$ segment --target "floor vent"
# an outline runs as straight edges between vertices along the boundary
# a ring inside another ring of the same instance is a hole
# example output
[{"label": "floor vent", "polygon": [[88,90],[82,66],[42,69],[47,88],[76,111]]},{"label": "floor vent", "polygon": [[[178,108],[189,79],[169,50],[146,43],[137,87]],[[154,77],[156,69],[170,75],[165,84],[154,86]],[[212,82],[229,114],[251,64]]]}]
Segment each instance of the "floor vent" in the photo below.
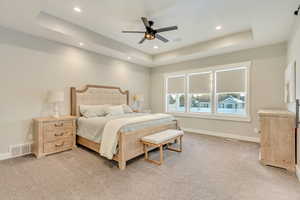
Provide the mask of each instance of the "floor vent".
[{"label": "floor vent", "polygon": [[12,157],[16,157],[26,155],[32,153],[32,149],[31,148],[32,144],[30,143],[25,144],[11,145],[9,148],[9,152],[10,152]]}]

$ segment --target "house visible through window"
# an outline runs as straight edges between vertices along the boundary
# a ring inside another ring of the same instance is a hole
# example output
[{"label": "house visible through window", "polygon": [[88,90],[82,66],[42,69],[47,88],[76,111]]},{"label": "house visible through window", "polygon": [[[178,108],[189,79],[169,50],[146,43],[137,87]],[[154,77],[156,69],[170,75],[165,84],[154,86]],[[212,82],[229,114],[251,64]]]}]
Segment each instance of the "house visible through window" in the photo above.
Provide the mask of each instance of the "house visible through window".
[{"label": "house visible through window", "polygon": [[216,71],[216,85],[217,107],[217,113],[225,114],[242,115],[246,115],[246,78],[246,68],[235,68],[237,69],[232,69]]},{"label": "house visible through window", "polygon": [[212,80],[212,76],[211,72],[207,72],[203,73],[197,73],[188,75],[189,83],[189,100],[190,104],[189,107],[189,111],[195,113],[207,113],[211,112],[212,106],[211,102],[212,103],[211,99],[212,95],[211,92],[212,92],[211,88]]},{"label": "house visible through window", "polygon": [[251,63],[234,64],[229,66],[201,69],[197,73],[197,71],[183,73],[176,75],[166,76],[166,111],[168,112],[193,114],[197,114],[206,116],[208,115],[215,116],[248,117],[249,104],[248,99],[249,94],[248,87],[248,82],[249,78],[248,69]]}]

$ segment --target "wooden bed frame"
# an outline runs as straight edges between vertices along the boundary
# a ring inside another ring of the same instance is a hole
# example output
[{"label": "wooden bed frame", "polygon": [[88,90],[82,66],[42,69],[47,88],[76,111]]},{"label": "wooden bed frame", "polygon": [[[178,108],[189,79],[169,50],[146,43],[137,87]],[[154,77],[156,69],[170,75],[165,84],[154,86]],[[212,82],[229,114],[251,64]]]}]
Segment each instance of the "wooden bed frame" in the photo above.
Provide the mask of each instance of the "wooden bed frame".
[{"label": "wooden bed frame", "polygon": [[[129,91],[123,91],[118,87],[107,86],[91,85],[87,85],[82,89],[77,89],[73,87],[71,89],[71,115],[74,116],[80,117],[79,110],[79,105],[100,105],[107,104],[118,105],[125,104],[129,105]],[[140,155],[144,154],[143,147],[142,143],[140,141],[142,137],[165,130],[170,129],[179,129],[177,120],[161,125],[148,127],[143,129],[135,130],[137,131],[121,132],[118,133],[119,137],[118,146],[118,152],[113,158],[113,160],[117,161],[120,169],[126,169],[126,161],[127,161]],[[100,144],[77,135],[77,143],[90,149],[97,152],[100,152]]]}]

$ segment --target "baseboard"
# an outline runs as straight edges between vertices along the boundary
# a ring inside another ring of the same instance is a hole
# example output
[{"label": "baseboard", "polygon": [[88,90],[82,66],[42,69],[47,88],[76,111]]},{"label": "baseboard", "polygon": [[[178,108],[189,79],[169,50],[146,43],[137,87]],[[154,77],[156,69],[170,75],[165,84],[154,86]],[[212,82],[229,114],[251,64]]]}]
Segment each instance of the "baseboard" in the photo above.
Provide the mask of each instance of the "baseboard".
[{"label": "baseboard", "polygon": [[227,138],[239,140],[244,141],[258,143],[260,143],[260,139],[255,137],[242,136],[234,134],[220,132],[205,130],[200,129],[186,128],[182,128],[182,130],[189,132],[200,134],[212,136]]},{"label": "baseboard", "polygon": [[296,165],[296,174],[299,181],[300,183],[300,166],[298,165]]},{"label": "baseboard", "polygon": [[13,156],[9,153],[2,153],[4,154],[0,154],[0,160],[4,160],[9,159]]},{"label": "baseboard", "polygon": [[0,161],[3,160],[5,160],[15,158],[24,156],[32,154],[32,152],[28,153],[20,155],[14,156],[9,153],[6,153],[0,154]]}]

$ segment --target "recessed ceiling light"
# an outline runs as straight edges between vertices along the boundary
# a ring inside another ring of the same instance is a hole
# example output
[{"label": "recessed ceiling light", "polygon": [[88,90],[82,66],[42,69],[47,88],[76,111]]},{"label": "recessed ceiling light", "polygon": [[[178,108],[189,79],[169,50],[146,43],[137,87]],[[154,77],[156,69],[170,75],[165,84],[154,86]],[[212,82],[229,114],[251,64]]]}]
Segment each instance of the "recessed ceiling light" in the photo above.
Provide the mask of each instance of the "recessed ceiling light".
[{"label": "recessed ceiling light", "polygon": [[221,30],[222,28],[222,26],[218,26],[217,25],[216,30]]},{"label": "recessed ceiling light", "polygon": [[79,13],[83,11],[78,7],[74,7],[74,9],[73,7],[74,11],[79,12]]},{"label": "recessed ceiling light", "polygon": [[159,47],[155,45],[156,46],[153,46],[154,49],[158,49]]},{"label": "recessed ceiling light", "polygon": [[81,42],[80,41],[79,45],[82,46],[85,44]]},{"label": "recessed ceiling light", "polygon": [[126,58],[129,60],[132,58],[129,56]]}]

